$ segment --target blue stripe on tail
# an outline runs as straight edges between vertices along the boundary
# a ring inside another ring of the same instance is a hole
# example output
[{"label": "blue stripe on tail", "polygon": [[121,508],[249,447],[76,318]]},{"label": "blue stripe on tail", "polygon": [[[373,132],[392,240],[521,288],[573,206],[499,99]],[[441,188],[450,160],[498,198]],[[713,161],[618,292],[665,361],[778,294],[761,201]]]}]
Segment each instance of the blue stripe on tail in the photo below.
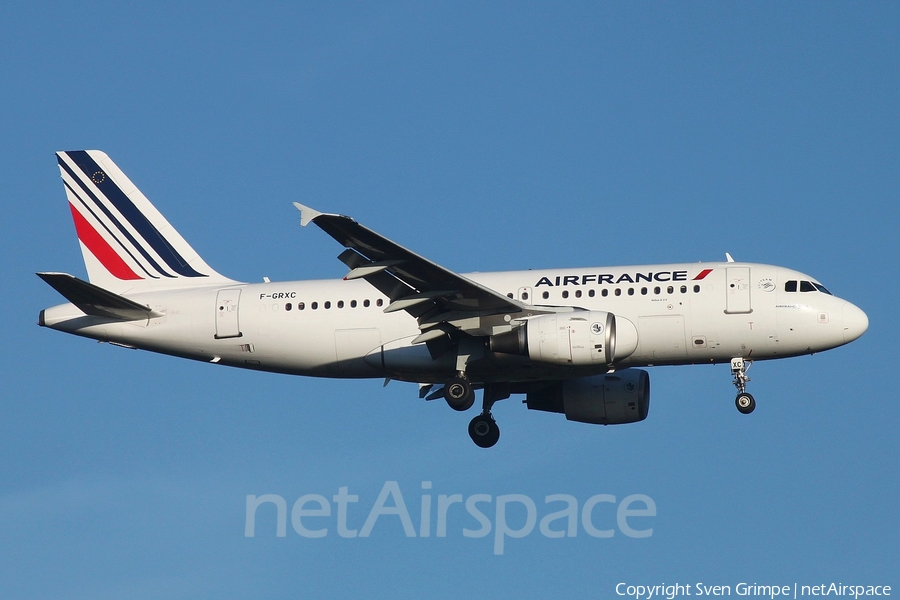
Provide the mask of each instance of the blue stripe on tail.
[{"label": "blue stripe on tail", "polygon": [[86,151],[71,151],[66,153],[84,173],[94,183],[146,242],[163,260],[174,271],[183,277],[207,277],[207,275],[198,272],[192,268],[118,186],[89,155]]}]

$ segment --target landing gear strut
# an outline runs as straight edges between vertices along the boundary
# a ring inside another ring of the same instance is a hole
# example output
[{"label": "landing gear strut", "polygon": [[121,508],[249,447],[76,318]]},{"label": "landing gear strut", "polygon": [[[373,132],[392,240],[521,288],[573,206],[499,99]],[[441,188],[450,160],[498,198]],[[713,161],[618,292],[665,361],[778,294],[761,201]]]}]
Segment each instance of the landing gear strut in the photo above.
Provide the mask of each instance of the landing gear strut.
[{"label": "landing gear strut", "polygon": [[751,379],[745,374],[752,364],[752,361],[746,361],[741,357],[731,359],[731,370],[734,378],[733,383],[738,391],[735,404],[739,412],[743,414],[749,414],[753,412],[756,406],[756,402],[752,395],[746,392],[746,385]]}]

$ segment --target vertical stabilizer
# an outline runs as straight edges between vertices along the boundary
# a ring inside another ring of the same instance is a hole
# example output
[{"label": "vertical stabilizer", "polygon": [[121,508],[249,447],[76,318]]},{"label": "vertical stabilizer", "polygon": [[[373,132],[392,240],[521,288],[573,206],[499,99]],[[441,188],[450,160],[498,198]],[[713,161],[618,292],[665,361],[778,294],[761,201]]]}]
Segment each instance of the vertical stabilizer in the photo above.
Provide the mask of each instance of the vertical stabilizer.
[{"label": "vertical stabilizer", "polygon": [[104,152],[94,150],[58,152],[57,158],[90,282],[105,289],[118,293],[177,287],[192,287],[231,281],[215,271],[207,264]]}]

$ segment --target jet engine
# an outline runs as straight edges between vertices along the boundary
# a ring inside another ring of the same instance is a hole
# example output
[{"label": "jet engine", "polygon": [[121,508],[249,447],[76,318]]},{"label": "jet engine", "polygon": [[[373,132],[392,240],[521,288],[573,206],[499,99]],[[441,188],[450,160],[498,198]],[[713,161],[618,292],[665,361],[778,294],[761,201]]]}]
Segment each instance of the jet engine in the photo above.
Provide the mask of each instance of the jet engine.
[{"label": "jet engine", "polygon": [[637,369],[627,369],[613,373],[553,382],[549,385],[527,392],[526,403],[529,409],[560,413],[564,413],[568,420],[605,425],[631,423],[644,420],[648,416],[650,385],[648,372]]},{"label": "jet engine", "polygon": [[491,351],[526,356],[536,362],[554,364],[588,366],[586,365],[612,364],[631,355],[637,347],[638,335],[634,324],[629,320],[604,311],[580,311],[571,313],[556,313],[529,318],[523,325],[511,331],[492,336],[490,340]]}]

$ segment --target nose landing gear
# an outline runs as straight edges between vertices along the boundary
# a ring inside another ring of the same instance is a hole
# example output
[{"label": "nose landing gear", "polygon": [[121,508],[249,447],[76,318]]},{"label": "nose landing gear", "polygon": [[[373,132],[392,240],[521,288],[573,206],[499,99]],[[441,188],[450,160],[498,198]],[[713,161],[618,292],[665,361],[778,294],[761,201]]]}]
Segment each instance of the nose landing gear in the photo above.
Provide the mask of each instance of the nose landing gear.
[{"label": "nose landing gear", "polygon": [[752,364],[750,360],[745,361],[742,357],[738,357],[731,360],[731,370],[734,378],[733,383],[738,391],[735,404],[739,412],[743,414],[749,414],[753,412],[756,406],[756,402],[752,395],[746,392],[746,385],[751,379],[745,374]]}]

